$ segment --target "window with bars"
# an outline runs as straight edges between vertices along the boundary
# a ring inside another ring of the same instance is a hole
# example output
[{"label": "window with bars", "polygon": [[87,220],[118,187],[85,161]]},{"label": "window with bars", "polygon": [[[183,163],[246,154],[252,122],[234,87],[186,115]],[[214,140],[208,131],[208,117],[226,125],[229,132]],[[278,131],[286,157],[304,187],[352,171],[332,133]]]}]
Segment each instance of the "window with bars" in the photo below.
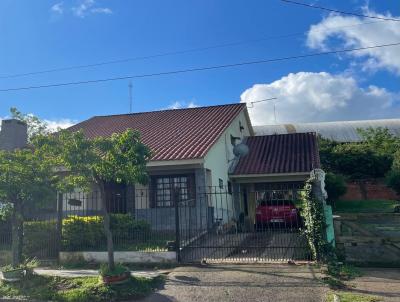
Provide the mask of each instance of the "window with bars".
[{"label": "window with bars", "polygon": [[179,190],[180,201],[187,201],[193,198],[194,184],[194,177],[191,175],[173,175],[171,176],[157,176],[152,178],[154,186],[153,199],[153,206],[158,207],[170,207],[174,206],[173,195],[173,189],[176,188]]}]

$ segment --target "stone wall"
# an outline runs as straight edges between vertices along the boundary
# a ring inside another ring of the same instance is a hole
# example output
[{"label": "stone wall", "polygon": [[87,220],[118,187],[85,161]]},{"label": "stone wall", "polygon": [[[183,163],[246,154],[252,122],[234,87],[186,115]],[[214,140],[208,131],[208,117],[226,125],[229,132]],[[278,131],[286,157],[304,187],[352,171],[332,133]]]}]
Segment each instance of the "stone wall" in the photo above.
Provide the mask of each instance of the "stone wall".
[{"label": "stone wall", "polygon": [[347,193],[340,198],[342,200],[375,200],[379,199],[390,200],[396,200],[400,199],[400,197],[391,189],[387,187],[382,179],[374,179],[370,180],[365,180],[351,181],[347,182]]},{"label": "stone wall", "polygon": [[23,122],[13,119],[3,120],[2,123],[0,133],[0,149],[10,151],[16,149],[23,148],[27,146],[27,125]]}]

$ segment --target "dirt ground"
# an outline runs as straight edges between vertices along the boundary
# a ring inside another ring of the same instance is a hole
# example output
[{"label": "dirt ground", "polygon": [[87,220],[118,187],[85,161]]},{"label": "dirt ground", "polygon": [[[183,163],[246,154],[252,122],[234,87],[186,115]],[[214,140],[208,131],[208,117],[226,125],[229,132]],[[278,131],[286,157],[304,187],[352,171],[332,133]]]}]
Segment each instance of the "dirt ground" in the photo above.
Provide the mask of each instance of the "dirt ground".
[{"label": "dirt ground", "polygon": [[190,302],[215,301],[221,302],[228,301],[237,301],[288,302],[292,301],[299,302],[323,302],[325,299],[328,288],[318,280],[321,276],[319,269],[312,266],[280,265],[211,265],[202,267],[182,267],[174,269],[169,275],[165,285],[165,288],[146,298],[141,302],[166,302],[175,301]]}]

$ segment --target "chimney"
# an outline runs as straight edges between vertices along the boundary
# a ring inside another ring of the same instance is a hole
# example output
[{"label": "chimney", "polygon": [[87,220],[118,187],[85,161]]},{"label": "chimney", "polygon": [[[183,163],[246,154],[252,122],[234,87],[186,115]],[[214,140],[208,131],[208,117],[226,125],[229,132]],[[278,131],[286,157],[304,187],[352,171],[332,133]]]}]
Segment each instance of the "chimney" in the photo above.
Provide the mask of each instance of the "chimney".
[{"label": "chimney", "polygon": [[27,126],[24,122],[14,119],[7,120],[2,120],[2,124],[0,132],[0,150],[12,151],[16,149],[25,148],[27,145],[28,138],[27,131]]}]

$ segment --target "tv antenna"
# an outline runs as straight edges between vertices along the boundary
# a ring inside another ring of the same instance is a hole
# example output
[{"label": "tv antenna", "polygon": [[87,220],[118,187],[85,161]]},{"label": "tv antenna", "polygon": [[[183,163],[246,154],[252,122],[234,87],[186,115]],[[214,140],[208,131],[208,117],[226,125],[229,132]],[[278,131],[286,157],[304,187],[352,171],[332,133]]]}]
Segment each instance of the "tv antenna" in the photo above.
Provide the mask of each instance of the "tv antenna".
[{"label": "tv antenna", "polygon": [[132,113],[132,90],[133,84],[132,86],[132,81],[129,81],[128,87],[129,89],[129,113]]},{"label": "tv antenna", "polygon": [[275,124],[277,124],[276,109],[276,100],[278,100],[278,98],[276,97],[271,97],[273,98],[261,99],[263,100],[253,101],[249,103],[253,106],[247,108],[253,108],[254,106],[254,104],[268,101],[272,101],[273,102],[274,118]]}]

